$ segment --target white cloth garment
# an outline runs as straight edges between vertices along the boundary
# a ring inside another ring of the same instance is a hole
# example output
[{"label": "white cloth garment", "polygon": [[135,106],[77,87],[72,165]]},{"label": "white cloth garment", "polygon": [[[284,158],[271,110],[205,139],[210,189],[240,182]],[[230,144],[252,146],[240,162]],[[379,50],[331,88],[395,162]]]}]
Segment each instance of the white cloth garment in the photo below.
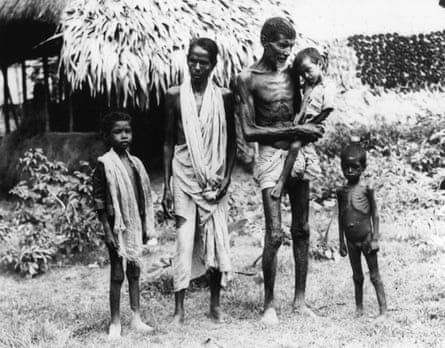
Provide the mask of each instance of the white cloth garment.
[{"label": "white cloth garment", "polygon": [[180,209],[184,204],[182,197],[187,196],[197,208],[200,224],[197,237],[201,245],[199,259],[203,270],[212,267],[219,269],[223,274],[221,284],[225,286],[231,267],[229,252],[229,238],[227,220],[227,205],[225,199],[215,202],[210,202],[203,197],[209,192],[216,192],[220,186],[226,171],[226,159],[227,137],[226,119],[223,99],[221,89],[210,80],[204,93],[200,112],[198,112],[190,80],[187,76],[180,88],[180,95],[181,115],[186,143],[175,147],[174,156],[172,166],[174,186],[175,214],[185,219],[187,223],[181,228],[177,228],[177,252],[173,260],[174,284],[175,291],[188,287],[192,274],[197,274],[192,268],[191,253],[183,251],[191,248],[183,243],[194,243],[197,248],[194,238],[183,238],[182,233],[189,235],[194,235],[195,223],[191,224],[189,220],[195,220],[197,216],[183,216],[180,214],[196,214],[196,210]]},{"label": "white cloth garment", "polygon": [[140,198],[144,203],[144,221],[142,221],[134,186],[135,185],[132,181],[124,164],[115,151],[112,149],[97,159],[104,164],[106,180],[111,197],[114,214],[114,221],[113,232],[117,238],[118,244],[118,254],[125,259],[129,261],[135,262],[140,265],[140,255],[142,247],[142,236],[144,227],[148,236],[154,236],[155,231],[154,226],[154,214],[152,194],[149,177],[141,161],[137,158],[127,153],[128,157],[140,179],[141,187]]}]

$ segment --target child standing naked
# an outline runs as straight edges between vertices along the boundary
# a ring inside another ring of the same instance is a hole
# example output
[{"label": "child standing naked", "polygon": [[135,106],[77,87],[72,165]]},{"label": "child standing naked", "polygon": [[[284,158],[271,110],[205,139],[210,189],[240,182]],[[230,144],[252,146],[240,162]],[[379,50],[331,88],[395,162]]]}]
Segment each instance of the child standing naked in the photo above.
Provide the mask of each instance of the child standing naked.
[{"label": "child standing naked", "polygon": [[[311,124],[322,125],[323,122],[334,109],[333,105],[334,91],[326,82],[323,75],[322,64],[323,62],[320,53],[314,48],[306,48],[299,52],[295,57],[293,69],[298,74],[297,79],[301,75],[304,80],[302,105],[299,113],[297,113],[294,119],[294,124]],[[289,146],[287,156],[284,163],[283,169],[277,182],[271,193],[272,197],[278,199],[282,194],[287,179],[292,171],[292,176],[303,176],[306,165],[306,161],[300,149],[306,144],[300,140],[292,142]]]},{"label": "child standing naked", "polygon": [[340,255],[344,257],[348,252],[353,274],[355,293],[356,309],[359,316],[363,314],[363,283],[364,279],[361,262],[361,253],[365,258],[369,269],[371,281],[376,291],[379,308],[379,316],[383,316],[387,309],[383,284],[379,272],[377,254],[379,247],[379,219],[374,194],[374,190],[360,181],[360,177],[366,167],[366,152],[356,140],[344,148],[341,154],[341,165],[343,173],[347,181],[346,185],[337,189],[337,196],[339,212],[339,227]]},{"label": "child standing naked", "polygon": [[143,323],[140,316],[139,287],[140,268],[142,245],[154,231],[154,217],[151,188],[148,175],[142,163],[137,157],[130,155],[129,148],[132,138],[131,119],[130,115],[120,112],[111,112],[102,119],[102,129],[105,141],[110,148],[108,152],[98,158],[98,164],[93,177],[95,206],[104,229],[104,240],[109,252],[111,273],[110,278],[110,299],[111,322],[109,328],[109,338],[118,338],[121,334],[120,309],[120,297],[121,287],[124,280],[124,261],[126,264],[126,274],[128,281],[131,312],[131,328],[139,332],[146,333],[153,332],[153,328]]}]

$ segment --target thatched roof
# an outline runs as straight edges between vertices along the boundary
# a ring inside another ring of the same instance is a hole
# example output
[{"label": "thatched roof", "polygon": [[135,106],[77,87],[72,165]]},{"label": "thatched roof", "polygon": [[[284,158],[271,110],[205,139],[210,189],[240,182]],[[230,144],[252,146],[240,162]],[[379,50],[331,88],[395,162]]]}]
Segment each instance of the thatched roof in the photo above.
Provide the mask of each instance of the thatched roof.
[{"label": "thatched roof", "polygon": [[215,39],[220,48],[220,57],[215,76],[221,84],[227,86],[232,76],[253,60],[255,45],[259,45],[259,30],[265,19],[273,15],[288,16],[279,7],[276,0],[75,0],[71,0],[62,16],[61,29],[63,36],[63,46],[61,56],[64,70],[68,80],[74,89],[83,88],[86,84],[93,93],[106,93],[114,96],[113,89],[123,106],[129,101],[141,108],[148,108],[150,91],[155,91],[158,96],[173,84],[178,83],[181,71],[185,63],[185,51],[192,37],[203,36]]},{"label": "thatched roof", "polygon": [[57,54],[57,49],[53,42],[51,45],[42,46],[36,49],[35,46],[51,37],[55,33],[60,20],[61,13],[65,7],[68,0],[0,0],[0,63],[8,65],[12,63],[17,62],[24,58],[31,58],[36,57],[42,54]]}]

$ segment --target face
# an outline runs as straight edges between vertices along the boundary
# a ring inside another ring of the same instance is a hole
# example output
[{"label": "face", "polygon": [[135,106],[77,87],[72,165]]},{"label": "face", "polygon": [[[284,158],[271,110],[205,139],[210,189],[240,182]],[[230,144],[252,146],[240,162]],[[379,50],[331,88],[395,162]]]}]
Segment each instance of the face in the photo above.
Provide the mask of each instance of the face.
[{"label": "face", "polygon": [[342,170],[345,177],[348,181],[349,182],[353,183],[358,182],[359,179],[365,168],[364,167],[360,161],[360,158],[350,157],[343,160],[342,161]]},{"label": "face", "polygon": [[272,42],[269,42],[264,45],[264,56],[270,61],[275,63],[279,66],[283,66],[286,62],[291,53],[292,49],[295,44],[295,38],[292,39],[282,34],[279,34],[277,40]]},{"label": "face", "polygon": [[300,74],[302,75],[306,82],[310,84],[314,84],[318,82],[321,78],[322,76],[322,67],[321,62],[317,63],[315,63],[308,57],[306,57],[302,62],[302,63],[299,69]]},{"label": "face", "polygon": [[192,81],[199,82],[208,79],[209,76],[214,67],[210,59],[208,51],[203,48],[199,46],[195,45],[191,50],[187,58],[187,62],[190,74]]},{"label": "face", "polygon": [[129,147],[132,140],[132,130],[129,121],[116,121],[113,126],[108,137],[109,143],[115,150],[122,151],[128,150]]}]

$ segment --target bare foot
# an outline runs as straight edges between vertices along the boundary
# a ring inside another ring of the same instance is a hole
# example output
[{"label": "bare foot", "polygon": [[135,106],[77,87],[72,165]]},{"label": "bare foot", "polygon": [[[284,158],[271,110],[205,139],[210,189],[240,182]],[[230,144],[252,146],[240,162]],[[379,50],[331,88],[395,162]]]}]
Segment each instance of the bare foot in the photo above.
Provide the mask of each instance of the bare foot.
[{"label": "bare foot", "polygon": [[279,325],[279,321],[275,310],[272,306],[271,308],[266,309],[263,314],[263,316],[260,321],[260,322],[269,326]]},{"label": "bare foot", "polygon": [[230,317],[221,310],[220,307],[213,307],[215,308],[210,308],[210,312],[209,310],[208,316],[212,321],[213,322],[217,324],[221,324],[226,322],[230,320]]},{"label": "bare foot", "polygon": [[116,339],[121,337],[121,324],[119,323],[111,323],[109,327],[109,332],[108,337],[111,339]]},{"label": "bare foot", "polygon": [[184,314],[178,313],[180,314],[175,314],[171,322],[170,323],[171,326],[176,327],[182,326],[184,323]]},{"label": "bare foot", "polygon": [[358,318],[363,316],[364,315],[364,311],[363,308],[356,308],[356,310],[355,317]]},{"label": "bare foot", "polygon": [[140,333],[144,334],[148,334],[153,333],[154,329],[154,328],[142,322],[140,315],[138,312],[136,312],[132,314],[132,318],[130,323],[130,327],[134,330]]},{"label": "bare foot", "polygon": [[318,317],[313,311],[310,307],[303,303],[304,304],[294,304],[293,307],[294,312],[300,314],[311,317],[312,318],[318,318]]},{"label": "bare foot", "polygon": [[388,318],[388,316],[386,312],[381,314],[379,314],[376,318],[375,316],[374,322],[377,323],[381,323],[387,320]]},{"label": "bare foot", "polygon": [[270,193],[271,197],[275,199],[279,199],[281,196],[283,191],[284,185],[284,183],[280,181],[278,181],[275,186],[271,191]]}]

